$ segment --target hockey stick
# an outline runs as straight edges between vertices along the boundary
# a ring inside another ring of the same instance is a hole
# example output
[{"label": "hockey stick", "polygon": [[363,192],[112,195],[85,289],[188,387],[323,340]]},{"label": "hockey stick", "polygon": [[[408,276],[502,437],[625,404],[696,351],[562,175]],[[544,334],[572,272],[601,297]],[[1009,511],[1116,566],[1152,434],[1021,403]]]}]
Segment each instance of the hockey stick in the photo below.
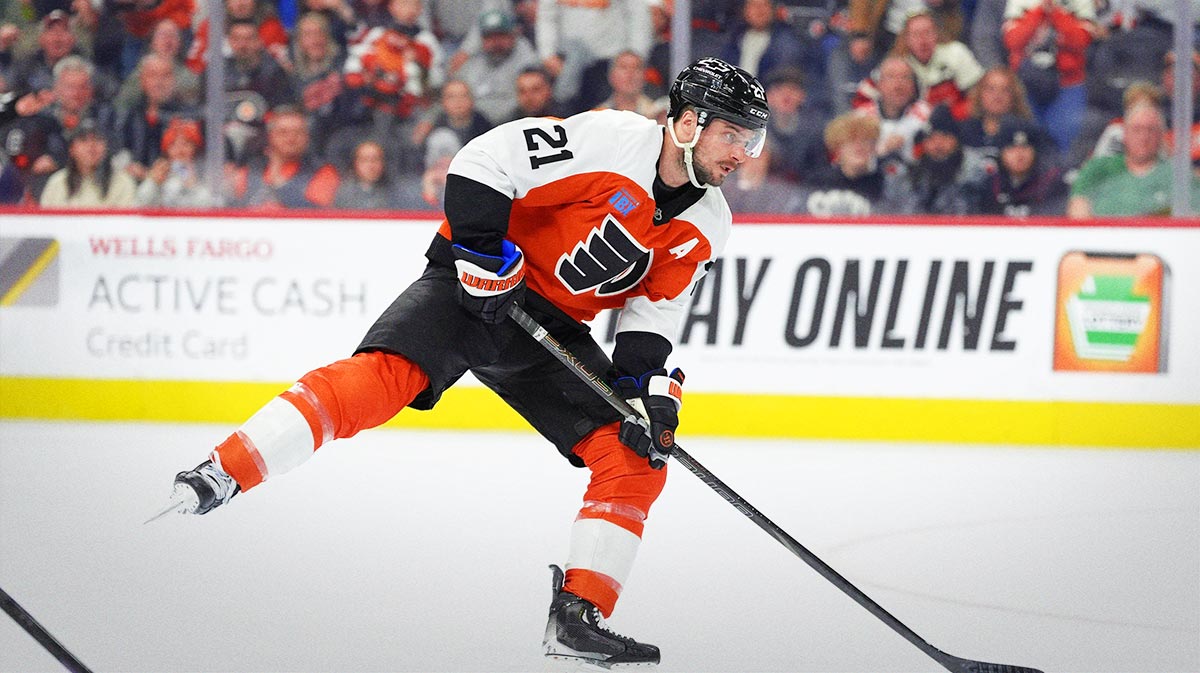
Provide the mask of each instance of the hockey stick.
[{"label": "hockey stick", "polygon": [[91,673],[89,669],[75,657],[40,625],[33,617],[8,594],[0,587],[0,607],[66,668],[70,673]]},{"label": "hockey stick", "polygon": [[[852,599],[946,669],[954,673],[1043,673],[1036,669],[1011,665],[990,663],[966,659],[948,654],[934,647],[770,520],[676,444],[671,454],[676,460],[730,504]],[[636,416],[637,412],[600,377],[593,373],[577,358],[525,312],[520,306],[513,304],[509,310],[509,316],[561,362],[567,366],[624,417]]]}]

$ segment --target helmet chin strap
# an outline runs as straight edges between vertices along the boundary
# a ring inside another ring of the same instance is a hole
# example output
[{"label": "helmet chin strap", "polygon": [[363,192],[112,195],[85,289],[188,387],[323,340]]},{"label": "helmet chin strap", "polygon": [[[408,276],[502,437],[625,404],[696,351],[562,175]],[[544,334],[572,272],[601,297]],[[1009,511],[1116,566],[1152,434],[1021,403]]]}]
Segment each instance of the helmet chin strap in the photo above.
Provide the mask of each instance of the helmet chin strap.
[{"label": "helmet chin strap", "polygon": [[694,171],[693,162],[693,149],[699,139],[700,135],[704,128],[703,126],[698,126],[692,140],[687,143],[681,143],[677,137],[674,128],[674,118],[667,118],[667,129],[670,137],[674,145],[683,150],[683,158],[687,173],[691,184],[698,188],[708,188],[712,186],[699,181]]}]

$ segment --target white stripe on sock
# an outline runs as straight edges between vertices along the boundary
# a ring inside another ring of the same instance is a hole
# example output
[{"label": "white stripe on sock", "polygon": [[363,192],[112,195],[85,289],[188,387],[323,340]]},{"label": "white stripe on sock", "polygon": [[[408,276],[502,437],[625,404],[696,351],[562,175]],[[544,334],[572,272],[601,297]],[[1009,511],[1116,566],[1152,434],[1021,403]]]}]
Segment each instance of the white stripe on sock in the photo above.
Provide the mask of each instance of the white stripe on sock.
[{"label": "white stripe on sock", "polygon": [[285,472],[304,462],[313,454],[314,438],[308,422],[295,406],[281,397],[276,397],[264,406],[244,423],[239,430],[246,435],[257,450],[270,475],[274,476]]},{"label": "white stripe on sock", "polygon": [[627,580],[633,565],[640,542],[640,537],[622,527],[600,518],[576,519],[571,529],[571,544],[566,569],[587,569],[607,576],[617,583],[615,589],[618,593]]}]

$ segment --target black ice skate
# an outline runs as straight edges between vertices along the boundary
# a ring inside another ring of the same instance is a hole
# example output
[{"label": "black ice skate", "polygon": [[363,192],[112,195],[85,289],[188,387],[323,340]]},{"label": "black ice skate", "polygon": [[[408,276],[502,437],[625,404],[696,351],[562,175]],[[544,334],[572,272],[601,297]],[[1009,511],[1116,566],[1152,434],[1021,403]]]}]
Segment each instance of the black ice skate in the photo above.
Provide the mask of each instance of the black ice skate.
[{"label": "black ice skate", "polygon": [[195,468],[178,474],[175,478],[172,499],[181,503],[177,511],[186,514],[204,514],[227,502],[241,490],[233,478],[210,460],[206,460]]},{"label": "black ice skate", "polygon": [[656,646],[640,643],[631,638],[617,634],[608,629],[598,608],[590,602],[563,590],[564,573],[558,566],[552,565],[553,579],[553,597],[545,633],[544,646],[545,655],[550,658],[575,660],[606,668],[638,666],[652,666],[660,663],[660,652]]}]

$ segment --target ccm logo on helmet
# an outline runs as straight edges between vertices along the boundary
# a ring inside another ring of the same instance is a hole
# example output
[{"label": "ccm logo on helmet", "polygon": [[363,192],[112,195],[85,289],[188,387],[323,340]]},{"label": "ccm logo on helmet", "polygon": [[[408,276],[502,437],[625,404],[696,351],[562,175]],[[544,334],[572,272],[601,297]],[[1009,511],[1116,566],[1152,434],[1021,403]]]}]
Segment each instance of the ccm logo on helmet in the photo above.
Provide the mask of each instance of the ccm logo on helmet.
[{"label": "ccm logo on helmet", "polygon": [[755,108],[751,108],[747,111],[753,115],[763,119],[768,119],[769,117],[768,113],[764,111]]}]

